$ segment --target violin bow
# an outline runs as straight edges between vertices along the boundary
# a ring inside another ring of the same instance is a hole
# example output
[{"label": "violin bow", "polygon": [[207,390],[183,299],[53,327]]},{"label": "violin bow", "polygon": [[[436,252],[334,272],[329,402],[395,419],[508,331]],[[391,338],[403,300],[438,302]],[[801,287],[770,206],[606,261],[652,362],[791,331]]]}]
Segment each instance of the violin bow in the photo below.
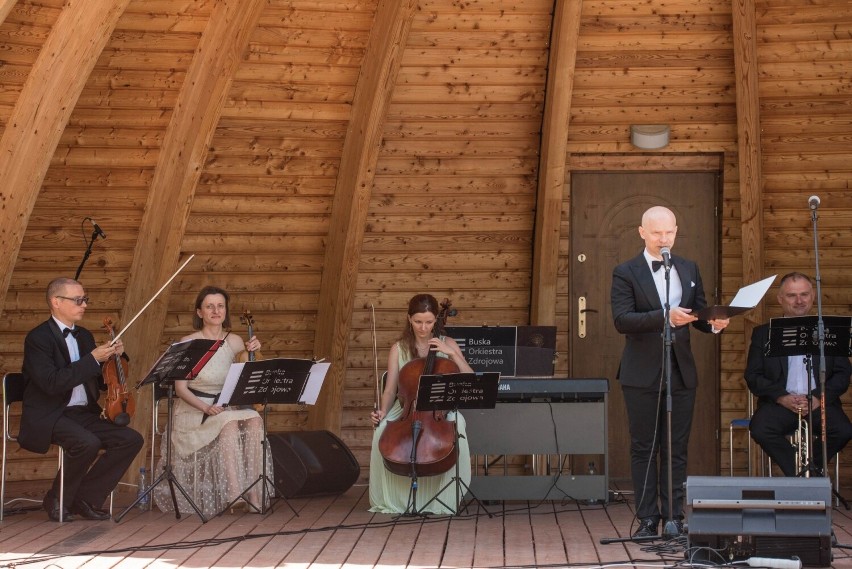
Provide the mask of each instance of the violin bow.
[{"label": "violin bow", "polygon": [[131,326],[136,320],[148,307],[157,297],[188,264],[193,259],[196,254],[191,254],[190,256],[173,274],[151,298],[124,327],[113,339],[110,343],[110,346],[114,345],[118,340]]},{"label": "violin bow", "polygon": [[374,359],[375,387],[375,396],[374,410],[378,411],[380,407],[381,394],[379,374],[378,371],[378,356],[376,332],[376,328],[375,309],[373,304],[371,302],[371,313],[372,335]]}]

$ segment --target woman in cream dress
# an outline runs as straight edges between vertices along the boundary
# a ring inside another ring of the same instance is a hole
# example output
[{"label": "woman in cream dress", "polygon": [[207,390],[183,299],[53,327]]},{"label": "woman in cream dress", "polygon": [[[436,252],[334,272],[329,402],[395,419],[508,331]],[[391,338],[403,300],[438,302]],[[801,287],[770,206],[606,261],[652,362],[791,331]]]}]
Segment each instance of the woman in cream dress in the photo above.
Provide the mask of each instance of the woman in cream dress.
[{"label": "woman in cream dress", "polygon": [[[181,339],[185,341],[196,339],[225,340],[193,381],[175,381],[175,392],[179,398],[175,405],[171,427],[173,473],[206,517],[218,514],[259,479],[263,457],[263,448],[267,449],[267,476],[272,480],[272,462],[268,447],[262,444],[263,426],[261,416],[252,408],[232,408],[215,404],[215,398],[221,390],[230,366],[242,351],[257,351],[261,345],[255,336],[246,343],[238,335],[229,333],[228,292],[209,286],[201,290],[196,299],[193,326],[197,331]],[[261,510],[261,483],[257,483],[237,503],[235,507],[252,511]],[[168,484],[160,484],[154,491],[156,505],[163,511],[173,511],[174,507]],[[181,494],[176,492],[181,513],[195,513]],[[163,446],[161,456],[165,457],[167,449]],[[269,487],[267,497],[272,493]]]}]

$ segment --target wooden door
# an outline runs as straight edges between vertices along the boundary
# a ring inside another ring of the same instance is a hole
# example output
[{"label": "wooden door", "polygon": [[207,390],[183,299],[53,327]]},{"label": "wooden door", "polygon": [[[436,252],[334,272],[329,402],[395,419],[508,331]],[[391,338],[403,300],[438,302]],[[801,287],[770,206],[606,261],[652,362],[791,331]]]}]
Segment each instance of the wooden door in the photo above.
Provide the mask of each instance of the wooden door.
[{"label": "wooden door", "polygon": [[[610,303],[612,271],[616,265],[640,253],[645,246],[637,231],[643,212],[652,205],[663,205],[675,212],[679,231],[672,252],[698,262],[709,305],[715,302],[718,278],[719,238],[717,208],[719,189],[719,174],[712,172],[689,173],[673,172],[618,172],[614,173],[576,173],[571,176],[570,318],[569,335],[571,377],[604,377],[610,379],[608,458],[609,476],[615,479],[630,477],[629,435],[620,383],[615,379],[625,339],[614,327]],[[718,475],[719,463],[719,351],[715,337],[693,329],[691,337],[699,375],[699,383],[689,449],[688,475]],[[581,337],[579,321],[585,315],[586,333]],[[580,313],[580,302],[585,301],[585,312]]]}]

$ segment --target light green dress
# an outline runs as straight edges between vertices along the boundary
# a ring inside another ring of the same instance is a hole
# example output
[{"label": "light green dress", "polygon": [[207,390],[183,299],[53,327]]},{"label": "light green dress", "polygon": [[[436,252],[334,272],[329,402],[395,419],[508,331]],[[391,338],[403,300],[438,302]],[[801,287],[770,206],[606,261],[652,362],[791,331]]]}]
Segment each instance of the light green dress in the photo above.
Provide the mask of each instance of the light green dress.
[{"label": "light green dress", "polygon": [[[400,417],[402,409],[398,398],[385,418],[381,421],[374,432],[370,462],[369,493],[372,512],[397,514],[409,511],[447,515],[457,514],[456,493],[458,487],[459,499],[463,499],[466,488],[471,482],[471,464],[469,447],[467,442],[464,416],[452,412],[448,414],[448,419],[457,421],[459,437],[458,476],[465,485],[459,485],[453,480],[456,475],[456,467],[443,474],[434,476],[419,476],[415,508],[409,508],[409,498],[411,494],[411,478],[392,473],[386,469],[378,444],[388,420],[394,420]],[[399,364],[400,369],[410,360],[402,346],[398,342]],[[440,358],[447,356],[439,353]]]}]

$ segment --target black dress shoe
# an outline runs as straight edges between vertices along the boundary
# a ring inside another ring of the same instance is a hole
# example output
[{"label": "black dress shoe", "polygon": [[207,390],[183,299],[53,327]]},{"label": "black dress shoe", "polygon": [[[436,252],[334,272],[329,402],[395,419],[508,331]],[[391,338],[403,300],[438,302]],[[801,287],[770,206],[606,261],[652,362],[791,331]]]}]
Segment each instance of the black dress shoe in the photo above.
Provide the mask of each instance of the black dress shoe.
[{"label": "black dress shoe", "polygon": [[106,511],[95,508],[86,502],[78,499],[73,505],[71,510],[73,514],[77,514],[85,519],[102,521],[110,519],[110,514]]},{"label": "black dress shoe", "polygon": [[653,517],[649,517],[640,519],[639,528],[632,534],[632,538],[646,538],[658,536],[657,530],[658,524],[658,520]]},{"label": "black dress shoe", "polygon": [[[48,493],[43,500],[43,508],[47,513],[50,520],[60,522],[60,511],[59,500],[50,493]],[[66,507],[63,511],[62,521],[73,521],[74,518]]]}]

